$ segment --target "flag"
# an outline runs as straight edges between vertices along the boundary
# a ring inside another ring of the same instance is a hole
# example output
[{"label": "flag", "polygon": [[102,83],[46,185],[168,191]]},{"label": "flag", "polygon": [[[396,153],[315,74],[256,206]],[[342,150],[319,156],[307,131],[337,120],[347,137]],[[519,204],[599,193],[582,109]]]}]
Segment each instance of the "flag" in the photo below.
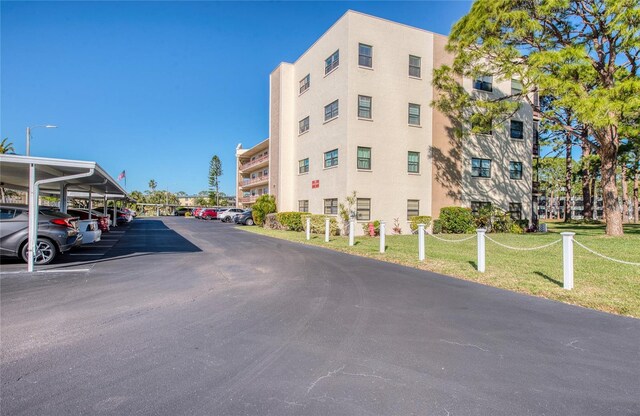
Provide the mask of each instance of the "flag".
[{"label": "flag", "polygon": [[119,175],[117,179],[119,181],[126,178],[126,174],[124,169]]}]

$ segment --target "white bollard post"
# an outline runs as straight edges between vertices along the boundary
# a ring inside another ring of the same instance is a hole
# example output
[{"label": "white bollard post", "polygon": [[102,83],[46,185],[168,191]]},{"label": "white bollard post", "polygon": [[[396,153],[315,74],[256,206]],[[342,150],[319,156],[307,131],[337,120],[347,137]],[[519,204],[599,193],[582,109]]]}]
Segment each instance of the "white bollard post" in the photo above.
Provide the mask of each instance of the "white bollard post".
[{"label": "white bollard post", "polygon": [[574,276],[573,247],[573,236],[576,234],[572,232],[562,232],[563,246],[563,288],[566,290],[571,290],[573,287]]},{"label": "white bollard post", "polygon": [[482,273],[486,272],[485,271],[485,237],[486,229],[481,228],[476,230],[477,232],[477,270]]},{"label": "white bollard post", "polygon": [[419,260],[424,262],[425,258],[425,224],[418,224],[419,247]]},{"label": "white bollard post", "polygon": [[326,218],[325,221],[325,242],[329,243],[330,231],[330,218]]},{"label": "white bollard post", "polygon": [[355,222],[354,220],[351,220],[349,224],[349,246],[354,246]]},{"label": "white bollard post", "polygon": [[379,246],[380,253],[385,253],[385,225],[384,221],[380,221],[380,248]]},{"label": "white bollard post", "polygon": [[306,240],[310,240],[311,229],[310,218],[311,217],[307,217],[306,220]]}]

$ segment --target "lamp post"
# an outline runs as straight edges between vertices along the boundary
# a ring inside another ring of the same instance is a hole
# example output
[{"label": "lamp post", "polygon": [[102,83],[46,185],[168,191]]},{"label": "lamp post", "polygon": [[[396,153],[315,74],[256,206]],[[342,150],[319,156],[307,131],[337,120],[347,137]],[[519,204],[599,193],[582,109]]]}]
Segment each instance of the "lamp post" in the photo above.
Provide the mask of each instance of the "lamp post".
[{"label": "lamp post", "polygon": [[31,129],[39,127],[48,128],[57,128],[57,126],[53,125],[40,125],[32,127],[27,127],[26,130],[26,156],[30,156],[30,149],[31,133]]}]

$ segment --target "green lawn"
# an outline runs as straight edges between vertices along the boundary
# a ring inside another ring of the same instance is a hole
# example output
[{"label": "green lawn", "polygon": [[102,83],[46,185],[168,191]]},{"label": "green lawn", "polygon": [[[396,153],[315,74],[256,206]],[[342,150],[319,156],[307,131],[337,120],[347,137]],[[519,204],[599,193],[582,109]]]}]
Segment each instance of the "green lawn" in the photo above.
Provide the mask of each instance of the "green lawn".
[{"label": "green lawn", "polygon": [[[426,262],[418,262],[418,235],[388,235],[386,239],[387,253],[379,254],[379,238],[357,237],[355,246],[348,247],[348,237],[332,237],[329,243],[324,243],[324,235],[312,235],[311,241],[306,241],[304,232],[277,231],[254,227],[242,227],[241,229],[272,237],[321,246],[345,252],[432,271],[484,284],[622,315],[640,318],[640,267],[611,262],[593,255],[574,244],[574,289],[570,291],[562,289],[562,243],[557,244],[545,249],[536,251],[514,251],[503,248],[490,241],[486,240],[486,273],[476,272],[476,239],[460,243],[445,243],[426,235]],[[535,247],[561,239],[560,232],[571,231],[576,232],[575,239],[593,250],[613,258],[640,263],[640,225],[625,225],[625,236],[617,238],[605,237],[603,225],[584,225],[549,223],[549,232],[545,234],[491,234],[490,237],[504,244],[519,247]],[[441,238],[458,239],[469,236],[440,234]]]}]

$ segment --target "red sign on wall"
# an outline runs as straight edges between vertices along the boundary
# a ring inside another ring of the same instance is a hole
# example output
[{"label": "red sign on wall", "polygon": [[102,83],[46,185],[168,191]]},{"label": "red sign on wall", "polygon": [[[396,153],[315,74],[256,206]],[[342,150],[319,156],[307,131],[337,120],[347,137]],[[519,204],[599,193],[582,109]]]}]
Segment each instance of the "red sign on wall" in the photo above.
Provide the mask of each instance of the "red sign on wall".
[{"label": "red sign on wall", "polygon": [[312,180],[312,189],[320,188],[319,187],[319,180]]}]

